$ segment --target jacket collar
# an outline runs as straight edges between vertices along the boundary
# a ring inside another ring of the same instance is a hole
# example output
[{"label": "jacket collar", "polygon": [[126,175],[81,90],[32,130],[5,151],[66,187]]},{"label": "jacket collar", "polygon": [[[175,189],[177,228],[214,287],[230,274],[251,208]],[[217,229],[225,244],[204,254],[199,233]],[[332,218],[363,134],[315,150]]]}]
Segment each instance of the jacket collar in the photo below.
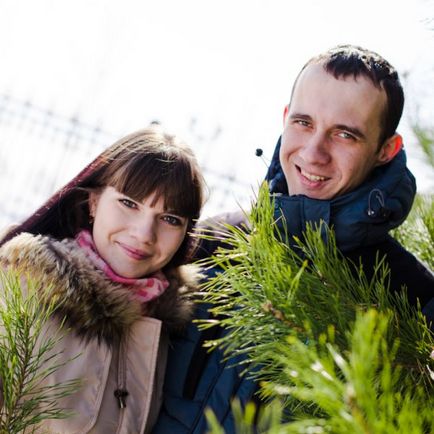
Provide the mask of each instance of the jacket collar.
[{"label": "jacket collar", "polygon": [[289,196],[285,178],[279,160],[279,154],[281,138],[279,138],[273,157],[265,179],[269,182],[270,192],[275,197],[275,218],[279,219],[281,230],[285,229],[289,236],[295,235],[300,238],[305,229],[307,223],[316,224],[323,222],[334,229],[337,244],[341,251],[349,251],[359,247],[375,244],[384,240],[390,230],[400,225],[405,219],[410,211],[416,191],[415,179],[407,167],[405,153],[402,149],[395,158],[387,164],[376,168],[367,181],[354,191],[330,200],[324,200],[312,199],[302,195]]}]

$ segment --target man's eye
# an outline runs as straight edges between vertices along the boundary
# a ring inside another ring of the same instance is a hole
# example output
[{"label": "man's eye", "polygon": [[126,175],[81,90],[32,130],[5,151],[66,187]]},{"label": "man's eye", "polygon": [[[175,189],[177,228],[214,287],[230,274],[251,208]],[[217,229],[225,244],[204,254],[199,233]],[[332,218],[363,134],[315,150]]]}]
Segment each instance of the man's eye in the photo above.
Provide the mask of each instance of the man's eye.
[{"label": "man's eye", "polygon": [[338,135],[339,137],[347,140],[356,140],[356,137],[348,132],[342,131],[338,133]]},{"label": "man's eye", "polygon": [[311,124],[307,121],[302,119],[295,119],[294,122],[295,124],[305,127],[307,127]]},{"label": "man's eye", "polygon": [[129,199],[123,198],[119,200],[125,207],[135,209],[137,208],[137,204],[133,201]]}]

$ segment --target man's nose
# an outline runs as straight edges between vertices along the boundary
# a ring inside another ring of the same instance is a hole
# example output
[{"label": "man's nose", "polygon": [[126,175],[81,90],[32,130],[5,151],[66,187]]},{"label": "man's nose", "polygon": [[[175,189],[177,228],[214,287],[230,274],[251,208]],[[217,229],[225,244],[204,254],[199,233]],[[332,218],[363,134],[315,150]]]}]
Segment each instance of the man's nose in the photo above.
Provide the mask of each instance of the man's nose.
[{"label": "man's nose", "polygon": [[319,131],[316,131],[309,135],[307,139],[304,143],[300,151],[300,155],[306,163],[313,164],[318,164],[323,165],[329,163],[331,157],[328,143],[326,134]]}]

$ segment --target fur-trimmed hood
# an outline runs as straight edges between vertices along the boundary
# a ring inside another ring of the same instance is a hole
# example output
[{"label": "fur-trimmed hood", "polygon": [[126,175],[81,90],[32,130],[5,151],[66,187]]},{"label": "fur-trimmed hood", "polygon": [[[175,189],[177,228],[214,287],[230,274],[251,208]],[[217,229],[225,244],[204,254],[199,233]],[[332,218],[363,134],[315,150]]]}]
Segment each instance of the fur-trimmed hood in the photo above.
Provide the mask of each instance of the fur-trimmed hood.
[{"label": "fur-trimmed hood", "polygon": [[24,279],[30,278],[38,285],[38,294],[42,303],[46,304],[54,299],[56,307],[56,315],[65,320],[67,326],[73,329],[86,340],[94,338],[110,343],[117,341],[127,332],[130,326],[144,314],[161,320],[169,332],[181,328],[191,319],[192,305],[190,294],[197,288],[199,277],[198,269],[194,266],[183,266],[164,273],[170,282],[169,286],[161,296],[147,304],[144,313],[142,304],[132,299],[130,290],[127,286],[112,281],[91,263],[82,249],[77,246],[75,240],[67,239],[60,241],[50,237],[25,233],[21,233],[0,247],[0,265],[18,271]]}]

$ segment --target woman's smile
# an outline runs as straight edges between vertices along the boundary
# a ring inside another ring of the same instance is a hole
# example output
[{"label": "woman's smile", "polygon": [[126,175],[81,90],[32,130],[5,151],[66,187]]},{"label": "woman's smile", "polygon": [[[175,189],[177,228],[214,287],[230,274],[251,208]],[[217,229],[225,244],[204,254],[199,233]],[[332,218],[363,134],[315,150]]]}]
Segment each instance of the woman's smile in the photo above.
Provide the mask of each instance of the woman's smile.
[{"label": "woman's smile", "polygon": [[142,250],[134,248],[123,243],[118,241],[117,243],[125,253],[125,254],[131,258],[139,261],[148,259],[153,256],[152,255],[151,253],[148,253]]}]

